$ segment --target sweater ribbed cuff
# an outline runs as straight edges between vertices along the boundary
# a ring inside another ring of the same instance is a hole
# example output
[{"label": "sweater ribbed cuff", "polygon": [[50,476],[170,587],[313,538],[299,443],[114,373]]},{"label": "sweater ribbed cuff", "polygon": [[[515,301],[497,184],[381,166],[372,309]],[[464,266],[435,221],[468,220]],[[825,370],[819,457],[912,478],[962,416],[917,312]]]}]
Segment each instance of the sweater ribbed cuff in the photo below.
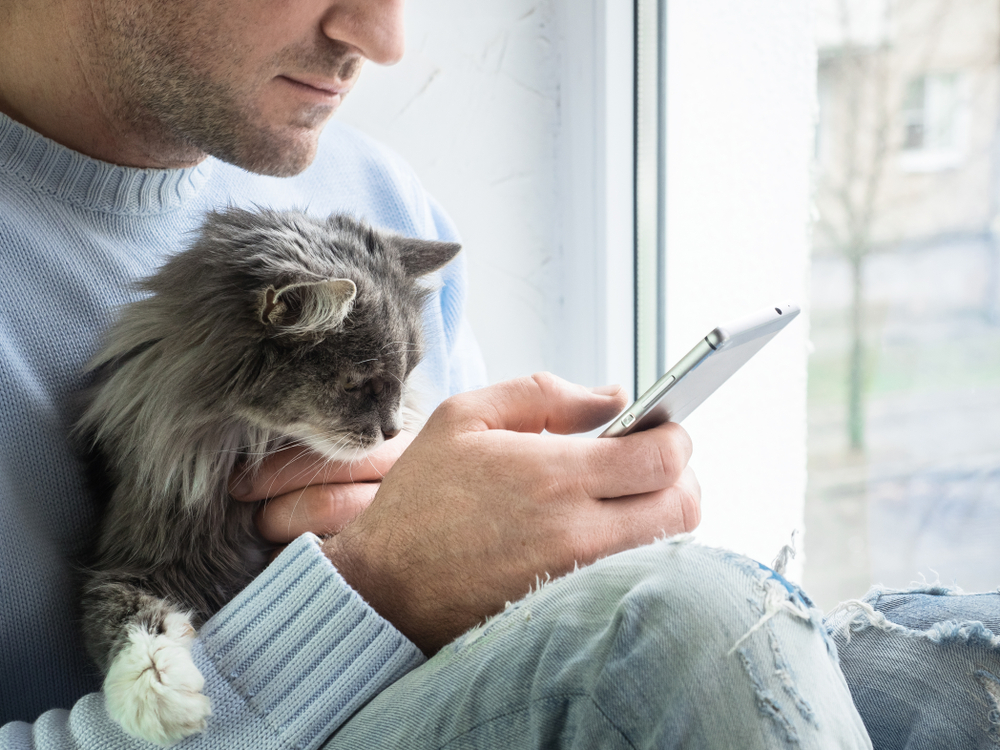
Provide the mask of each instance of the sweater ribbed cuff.
[{"label": "sweater ribbed cuff", "polygon": [[347,584],[320,550],[318,538],[308,533],[295,541],[248,587],[201,628],[199,640],[218,671],[254,712],[289,746],[306,749],[317,747],[360,707],[400,677],[426,660],[414,645],[372,609]]}]

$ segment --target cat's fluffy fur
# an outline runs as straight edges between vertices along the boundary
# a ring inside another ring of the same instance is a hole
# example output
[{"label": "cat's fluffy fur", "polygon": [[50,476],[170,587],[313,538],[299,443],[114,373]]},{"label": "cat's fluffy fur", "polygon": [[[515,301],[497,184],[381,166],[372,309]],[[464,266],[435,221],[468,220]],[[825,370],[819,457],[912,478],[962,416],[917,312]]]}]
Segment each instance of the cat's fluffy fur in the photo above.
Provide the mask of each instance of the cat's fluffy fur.
[{"label": "cat's fluffy fur", "polygon": [[459,245],[410,239],[379,231],[344,215],[318,220],[299,212],[229,210],[210,214],[196,241],[141,285],[150,295],[126,307],[92,365],[99,377],[77,429],[107,477],[108,495],[94,564],[88,568],[83,598],[84,637],[91,655],[104,672],[109,713],[132,734],[165,746],[203,729],[211,708],[188,650],[196,628],[234,596],[264,567],[268,548],[253,527],[254,504],[233,501],[226,490],[233,470],[254,471],[266,455],[293,442],[305,444],[335,459],[355,459],[400,430],[406,379],[420,358],[421,313],[427,292],[418,279],[442,266],[457,253]]}]

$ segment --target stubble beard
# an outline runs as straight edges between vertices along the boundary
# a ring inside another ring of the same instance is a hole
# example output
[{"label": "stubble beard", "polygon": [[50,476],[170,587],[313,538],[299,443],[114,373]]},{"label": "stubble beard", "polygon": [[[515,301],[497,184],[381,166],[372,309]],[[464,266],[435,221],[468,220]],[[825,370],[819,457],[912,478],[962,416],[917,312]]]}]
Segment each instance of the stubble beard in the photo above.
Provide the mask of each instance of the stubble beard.
[{"label": "stubble beard", "polygon": [[[262,112],[252,103],[257,93],[249,83],[244,90],[232,82],[253,80],[240,53],[230,53],[225,60],[208,45],[219,42],[203,29],[179,19],[167,19],[161,11],[156,19],[142,11],[144,3],[136,2],[110,20],[110,31],[100,41],[112,119],[128,132],[139,135],[150,147],[150,156],[168,163],[197,163],[207,154],[255,173],[282,177],[298,174],[311,164],[316,153],[320,131],[334,111],[330,105],[315,105],[297,110],[291,122],[280,130],[269,127]],[[315,50],[283,50],[264,69],[279,71],[290,65],[317,71],[342,70],[347,63],[338,61],[346,55],[342,45],[318,38]],[[267,83],[268,75],[262,75],[255,85]]]}]

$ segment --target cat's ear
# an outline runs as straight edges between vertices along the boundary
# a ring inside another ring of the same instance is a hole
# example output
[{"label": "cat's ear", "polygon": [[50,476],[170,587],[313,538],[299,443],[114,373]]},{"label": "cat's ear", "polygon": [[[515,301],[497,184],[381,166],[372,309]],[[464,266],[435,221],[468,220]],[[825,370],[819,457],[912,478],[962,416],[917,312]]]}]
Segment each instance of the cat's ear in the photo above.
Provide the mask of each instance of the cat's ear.
[{"label": "cat's ear", "polygon": [[397,251],[404,267],[410,276],[417,277],[425,275],[441,268],[454,258],[461,249],[461,245],[457,243],[424,240],[399,236],[393,236],[390,241],[392,245]]},{"label": "cat's ear", "polygon": [[291,334],[308,334],[331,330],[339,327],[350,312],[357,292],[355,283],[348,279],[327,279],[322,281],[294,283],[278,289],[270,286],[260,294],[258,313],[260,322],[278,327]]}]

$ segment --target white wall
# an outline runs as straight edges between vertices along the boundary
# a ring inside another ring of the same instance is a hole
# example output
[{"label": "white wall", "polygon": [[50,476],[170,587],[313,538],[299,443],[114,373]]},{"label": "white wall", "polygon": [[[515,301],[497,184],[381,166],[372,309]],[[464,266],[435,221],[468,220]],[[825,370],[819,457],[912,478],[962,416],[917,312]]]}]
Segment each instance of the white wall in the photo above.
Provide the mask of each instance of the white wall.
[{"label": "white wall", "polygon": [[[457,222],[470,255],[470,320],[485,352],[492,381],[547,368],[582,383],[632,382],[631,285],[631,0],[409,0],[408,11],[409,51],[399,67],[367,70],[339,115],[402,152]],[[717,323],[786,296],[805,300],[810,152],[814,95],[814,59],[808,2],[760,2],[756,0],[669,0],[668,358],[674,360]],[[687,422],[696,444],[695,466],[704,488],[704,537],[770,560],[801,520],[805,481],[805,315]]]},{"label": "white wall", "polygon": [[[668,3],[668,180],[667,195],[668,360],[674,361],[717,323],[789,298],[805,305],[807,301],[811,158],[815,102],[815,58],[809,2],[760,2],[756,0],[673,0]],[[703,487],[703,525],[699,536],[769,562],[795,529],[801,528],[806,477],[806,358],[808,315],[804,313],[684,423],[695,443],[694,467]]]},{"label": "white wall", "polygon": [[470,267],[470,319],[485,353],[491,381],[528,373],[547,366],[545,346],[549,322],[549,269],[554,257],[556,201],[555,150],[559,115],[557,65],[550,8],[531,0],[411,0],[407,8],[408,49],[402,63],[389,69],[368,65],[357,88],[347,97],[339,116],[403,153],[431,192],[443,205],[460,228]]},{"label": "white wall", "polygon": [[369,67],[337,115],[401,152],[460,227],[470,267],[469,317],[485,356],[492,382],[545,369],[588,385],[632,380],[631,293],[631,77],[631,0],[410,0],[407,6],[408,49],[403,61],[392,68]]}]

